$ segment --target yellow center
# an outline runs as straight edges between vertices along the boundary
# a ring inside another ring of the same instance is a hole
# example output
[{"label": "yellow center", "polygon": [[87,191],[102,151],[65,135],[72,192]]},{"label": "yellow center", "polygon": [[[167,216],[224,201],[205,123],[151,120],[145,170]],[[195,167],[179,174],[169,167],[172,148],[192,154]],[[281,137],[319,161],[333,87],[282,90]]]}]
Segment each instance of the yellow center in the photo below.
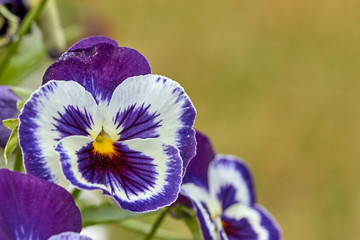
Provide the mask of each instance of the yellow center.
[{"label": "yellow center", "polygon": [[102,131],[96,138],[93,144],[94,151],[100,154],[103,154],[112,155],[115,153],[115,149],[113,144],[114,142],[110,139],[108,138],[107,134]]}]

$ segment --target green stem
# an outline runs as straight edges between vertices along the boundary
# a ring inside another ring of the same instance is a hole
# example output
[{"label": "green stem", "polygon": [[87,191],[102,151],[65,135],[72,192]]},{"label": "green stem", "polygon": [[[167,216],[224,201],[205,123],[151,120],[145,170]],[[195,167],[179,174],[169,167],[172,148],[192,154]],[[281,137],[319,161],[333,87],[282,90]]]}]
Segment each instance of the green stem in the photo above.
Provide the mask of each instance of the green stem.
[{"label": "green stem", "polygon": [[158,217],[154,223],[150,232],[145,236],[144,240],[148,240],[152,239],[155,235],[155,234],[163,219],[164,219],[170,208],[168,206],[165,210],[160,213]]},{"label": "green stem", "polygon": [[7,52],[5,56],[0,63],[0,77],[8,65],[11,58],[15,53],[22,39],[22,38],[29,30],[33,21],[37,18],[45,5],[47,0],[41,0],[38,4],[29,11],[23,20],[20,26],[15,40],[8,48]]},{"label": "green stem", "polygon": [[21,172],[22,170],[23,165],[22,156],[22,152],[19,146],[18,147],[16,151],[16,154],[14,164],[14,169],[13,167],[14,171],[16,171]]},{"label": "green stem", "polygon": [[[138,220],[130,219],[132,220],[122,221],[117,223],[120,227],[129,231],[137,233],[142,235],[147,234],[148,230],[149,230],[153,227],[151,225]],[[179,234],[174,232],[168,231],[169,230],[159,228],[157,232],[156,233],[156,237],[157,239],[166,240],[189,240],[189,239],[179,236]]]},{"label": "green stem", "polygon": [[76,201],[79,196],[81,192],[81,191],[82,190],[75,188],[72,193],[72,195],[75,201]]}]

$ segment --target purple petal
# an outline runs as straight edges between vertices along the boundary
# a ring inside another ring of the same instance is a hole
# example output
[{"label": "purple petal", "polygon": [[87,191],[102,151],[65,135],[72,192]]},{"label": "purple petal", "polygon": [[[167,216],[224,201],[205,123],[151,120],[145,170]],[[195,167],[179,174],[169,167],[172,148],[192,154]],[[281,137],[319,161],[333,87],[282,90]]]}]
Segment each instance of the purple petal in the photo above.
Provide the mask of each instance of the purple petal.
[{"label": "purple petal", "polygon": [[40,179],[33,176],[24,174],[17,172],[12,172],[6,169],[0,169],[0,205],[0,239],[47,239],[51,236],[65,231],[80,232],[82,227],[80,211],[76,206],[72,197],[66,190],[52,183]]},{"label": "purple petal", "polygon": [[104,43],[108,43],[116,47],[118,47],[118,45],[116,41],[104,36],[90,36],[90,37],[83,39],[76,43],[67,50],[69,52],[71,51],[84,50],[84,49],[93,47],[95,44]]},{"label": "purple petal", "polygon": [[11,133],[11,130],[2,125],[2,121],[6,119],[12,118],[16,118],[18,113],[17,107],[16,104],[19,99],[15,94],[11,92],[9,88],[6,86],[0,86],[0,147],[5,147],[8,139]]},{"label": "purple petal", "polygon": [[[197,141],[196,150],[196,154],[189,164],[185,171],[185,175],[183,179],[183,184],[188,183],[192,183],[196,185],[200,186],[208,190],[208,168],[210,163],[215,157],[215,153],[213,149],[209,139],[205,135],[198,131],[196,131],[196,143]],[[186,206],[190,208],[192,205],[189,199],[181,194],[180,194],[177,200],[176,199],[176,204],[181,204]]]},{"label": "purple petal", "polygon": [[129,78],[125,81],[116,89],[109,105],[108,115],[104,123],[104,129],[108,134],[113,133],[119,135],[120,141],[134,139],[142,139],[155,138],[160,140],[167,144],[174,146],[178,148],[185,168],[190,160],[195,154],[196,141],[193,127],[196,111],[189,98],[179,84],[165,77],[154,75],[146,75]]},{"label": "purple petal", "polygon": [[93,240],[89,237],[85,236],[78,234],[80,233],[69,232],[66,232],[56,235],[53,236],[48,239],[49,240]]},{"label": "purple petal", "polygon": [[161,207],[169,205],[174,202],[178,194],[181,182],[182,170],[182,161],[176,148],[165,144],[156,139],[137,140],[124,141],[120,143],[114,143],[113,148],[114,151],[110,154],[99,153],[94,151],[93,143],[92,139],[78,136],[74,136],[63,139],[60,143],[57,148],[60,154],[60,159],[64,173],[68,180],[74,185],[80,188],[89,189],[99,189],[103,190],[104,194],[113,197],[115,202],[123,208],[127,210],[141,212],[155,210]]},{"label": "purple petal", "polygon": [[218,199],[222,204],[222,209],[224,210],[231,205],[235,203],[241,203],[245,205],[251,206],[255,201],[255,195],[252,177],[248,168],[242,160],[234,156],[228,155],[217,155],[214,161],[210,164],[208,178],[209,183],[210,193],[213,197]]},{"label": "purple petal", "polygon": [[93,37],[81,41],[72,47],[60,57],[60,59],[50,66],[43,77],[43,85],[51,80],[74,80],[82,85],[93,95],[97,102],[102,101],[109,101],[115,88],[126,79],[133,76],[143,75],[151,73],[150,67],[145,57],[134,49],[116,46],[114,41],[104,37]]},{"label": "purple petal", "polygon": [[280,231],[275,221],[266,211],[266,210],[259,206],[257,207],[250,207],[243,205],[239,204],[235,204],[225,211],[221,218],[222,226],[229,240],[235,240],[239,239],[246,240],[280,240]]},{"label": "purple petal", "polygon": [[65,184],[65,180],[62,174],[58,157],[54,149],[58,141],[65,137],[76,135],[96,135],[102,130],[101,125],[102,119],[97,105],[91,94],[86,91],[82,86],[75,82],[71,81],[51,81],[43,86],[34,93],[26,103],[19,117],[20,121],[19,130],[19,141],[23,154],[25,167],[27,172],[43,179],[55,182],[59,184]]},{"label": "purple petal", "polygon": [[211,144],[210,140],[205,135],[198,131],[196,131],[196,140],[197,144],[195,157],[191,160],[186,170],[185,177],[184,175],[183,183],[191,182],[197,185],[200,185],[208,188],[208,168],[210,163],[215,157],[215,153]]}]

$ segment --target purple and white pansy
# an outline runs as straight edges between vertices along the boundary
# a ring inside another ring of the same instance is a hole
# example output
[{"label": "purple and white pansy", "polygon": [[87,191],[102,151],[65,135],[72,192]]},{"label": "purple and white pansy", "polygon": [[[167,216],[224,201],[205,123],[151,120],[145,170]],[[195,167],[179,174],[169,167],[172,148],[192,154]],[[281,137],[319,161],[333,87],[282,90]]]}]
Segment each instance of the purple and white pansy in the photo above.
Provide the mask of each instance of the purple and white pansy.
[{"label": "purple and white pansy", "polygon": [[151,74],[151,70],[146,58],[134,49],[119,47],[116,42],[105,37],[91,37],[78,42],[62,55],[58,61],[51,65],[45,74],[42,87],[32,94],[20,114],[19,137],[20,146],[23,152],[26,171],[38,177],[62,185],[71,184],[81,189],[101,189],[105,195],[110,196],[121,207],[127,210],[141,212],[154,210],[171,204],[177,197],[185,169],[195,154],[196,147],[195,134],[193,127],[196,111],[184,90],[178,83],[166,77]]},{"label": "purple and white pansy", "polygon": [[[74,200],[70,193],[58,185],[48,182],[31,175],[12,171],[5,169],[0,169],[0,239],[47,239],[52,236],[54,240],[56,239],[89,240],[90,238],[78,235],[82,228],[81,216],[78,208],[75,204]],[[60,236],[72,236],[64,239]]]},{"label": "purple and white pansy", "polygon": [[229,155],[215,155],[210,143],[208,139],[198,131],[196,135],[198,152],[188,167],[181,190],[181,194],[191,200],[195,208],[202,232],[205,240],[225,239],[238,240],[277,240],[281,239],[280,229],[273,218],[263,207],[256,203],[252,177],[249,170],[243,161],[236,157]]}]

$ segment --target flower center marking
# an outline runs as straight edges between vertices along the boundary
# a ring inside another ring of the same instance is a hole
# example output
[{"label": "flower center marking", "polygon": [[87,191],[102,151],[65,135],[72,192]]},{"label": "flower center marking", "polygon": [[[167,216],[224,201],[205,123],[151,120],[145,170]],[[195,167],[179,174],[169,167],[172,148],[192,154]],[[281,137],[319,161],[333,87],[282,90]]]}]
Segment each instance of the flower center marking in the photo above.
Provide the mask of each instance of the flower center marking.
[{"label": "flower center marking", "polygon": [[99,135],[94,139],[96,140],[92,143],[95,152],[101,154],[111,155],[115,154],[115,150],[114,143],[104,131],[101,131]]}]

